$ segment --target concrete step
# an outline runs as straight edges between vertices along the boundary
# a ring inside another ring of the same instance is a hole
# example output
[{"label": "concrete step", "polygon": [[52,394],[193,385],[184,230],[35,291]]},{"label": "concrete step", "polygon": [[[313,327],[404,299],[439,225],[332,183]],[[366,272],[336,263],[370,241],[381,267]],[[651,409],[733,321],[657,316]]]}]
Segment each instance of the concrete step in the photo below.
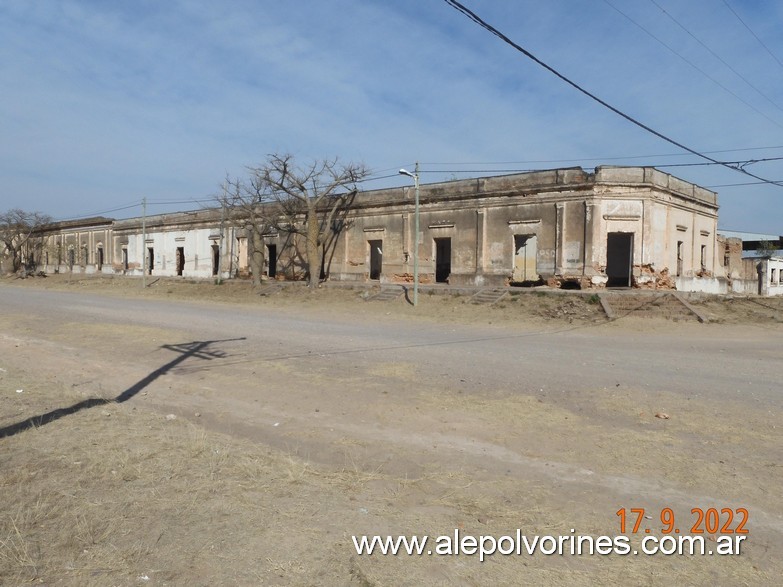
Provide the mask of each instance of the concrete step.
[{"label": "concrete step", "polygon": [[508,290],[492,289],[482,289],[471,297],[470,301],[475,304],[492,305],[496,303],[506,296],[509,292]]},{"label": "concrete step", "polygon": [[393,301],[399,298],[403,295],[404,291],[403,287],[394,286],[392,287],[382,287],[379,293],[374,296],[367,298],[367,301],[375,301],[386,302]]},{"label": "concrete step", "polygon": [[645,294],[638,293],[628,294],[602,294],[602,300],[604,307],[608,306],[607,315],[612,319],[628,316],[645,317],[658,317],[673,320],[694,320],[705,321],[704,317],[699,314],[676,295],[672,293],[658,293]]}]

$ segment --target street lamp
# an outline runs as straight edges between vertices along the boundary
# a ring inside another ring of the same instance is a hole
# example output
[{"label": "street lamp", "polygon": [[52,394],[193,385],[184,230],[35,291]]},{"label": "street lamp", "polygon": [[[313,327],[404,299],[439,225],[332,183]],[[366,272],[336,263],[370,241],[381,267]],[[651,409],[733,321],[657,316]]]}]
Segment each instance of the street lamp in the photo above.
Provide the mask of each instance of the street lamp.
[{"label": "street lamp", "polygon": [[399,169],[399,174],[405,175],[413,178],[415,189],[415,228],[414,249],[413,253],[414,259],[414,291],[413,304],[416,308],[418,301],[419,271],[418,263],[419,259],[419,162],[415,163],[415,172],[412,173],[404,169]]}]

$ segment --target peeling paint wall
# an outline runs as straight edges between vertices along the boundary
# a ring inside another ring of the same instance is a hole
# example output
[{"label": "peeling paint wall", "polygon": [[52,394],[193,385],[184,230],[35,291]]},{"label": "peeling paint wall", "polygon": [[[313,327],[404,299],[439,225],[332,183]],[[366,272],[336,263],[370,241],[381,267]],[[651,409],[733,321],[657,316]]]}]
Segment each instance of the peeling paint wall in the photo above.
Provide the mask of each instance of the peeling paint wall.
[{"label": "peeling paint wall", "polygon": [[[418,245],[416,249],[414,191],[412,187],[385,189],[359,193],[339,231],[332,233],[324,261],[330,279],[362,282],[370,279],[371,241],[377,248],[375,261],[381,282],[411,282],[417,256],[422,283],[432,282],[447,268],[446,280],[453,285],[506,285],[514,281],[519,252],[517,245],[534,237],[534,269],[525,265],[536,278],[556,286],[570,283],[585,287],[605,287],[608,283],[607,266],[613,253],[607,248],[610,235],[622,235],[630,243],[628,276],[632,286],[650,288],[697,287],[696,282],[725,276],[715,259],[722,256],[716,241],[717,197],[714,193],[651,168],[597,167],[594,173],[574,168],[421,185]],[[94,251],[99,237],[106,257],[102,271],[140,274],[148,247],[154,250],[153,271],[155,275],[178,275],[177,248],[184,252],[183,276],[211,277],[213,268],[212,248],[219,230],[219,215],[214,210],[148,217],[146,242],[141,238],[141,218],[113,222],[100,236],[88,226],[76,237],[63,229],[50,237],[78,244],[78,238],[87,238],[89,251]],[[265,236],[264,242],[277,248],[279,278],[299,278],[304,272],[296,236],[275,233]],[[244,233],[227,229],[222,251],[224,276],[247,273],[248,243]],[[437,259],[437,251],[450,251],[449,259]]]}]

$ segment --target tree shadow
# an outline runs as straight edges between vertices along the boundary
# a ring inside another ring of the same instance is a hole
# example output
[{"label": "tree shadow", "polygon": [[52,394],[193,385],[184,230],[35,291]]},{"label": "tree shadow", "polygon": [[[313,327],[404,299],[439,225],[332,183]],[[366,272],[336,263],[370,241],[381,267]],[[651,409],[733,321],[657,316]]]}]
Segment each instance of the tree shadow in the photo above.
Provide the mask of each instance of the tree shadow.
[{"label": "tree shadow", "polygon": [[209,349],[210,345],[218,343],[246,340],[242,337],[240,338],[205,341],[196,341],[174,345],[162,345],[160,349],[169,350],[180,354],[172,360],[154,371],[125,390],[113,399],[97,398],[86,399],[68,407],[56,409],[46,413],[33,416],[22,421],[0,428],[0,439],[18,434],[30,428],[37,428],[58,420],[66,416],[94,407],[114,403],[122,403],[132,398],[158,378],[165,374],[189,358],[196,358],[204,360],[220,359],[229,356],[223,351]]}]

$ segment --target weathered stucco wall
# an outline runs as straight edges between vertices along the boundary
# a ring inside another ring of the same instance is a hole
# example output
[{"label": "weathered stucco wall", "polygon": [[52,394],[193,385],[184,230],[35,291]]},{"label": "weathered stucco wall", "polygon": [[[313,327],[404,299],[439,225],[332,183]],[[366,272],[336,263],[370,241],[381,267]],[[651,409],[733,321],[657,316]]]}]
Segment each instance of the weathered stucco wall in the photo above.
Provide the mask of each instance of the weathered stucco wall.
[{"label": "weathered stucco wall", "polygon": [[[625,284],[640,287],[671,288],[677,283],[686,288],[713,287],[696,282],[724,276],[723,268],[716,265],[717,200],[714,193],[651,168],[598,167],[593,174],[574,168],[421,185],[418,259],[421,282],[445,281],[451,284],[495,285],[543,283],[597,287]],[[358,193],[339,230],[330,234],[325,252],[325,270],[331,279],[359,281],[411,282],[414,270],[415,224],[414,189],[409,186]],[[76,248],[84,237],[91,252],[100,244],[105,254],[102,270],[140,274],[149,248],[153,249],[152,275],[210,277],[215,273],[215,247],[219,242],[220,214],[215,210],[147,217],[147,237],[142,237],[139,218],[115,222],[98,234],[97,228],[86,227],[75,237],[63,229],[53,236]],[[272,232],[264,237],[267,261],[265,272],[278,278],[301,278],[304,274],[299,236]],[[247,274],[249,243],[243,231],[226,228],[220,255],[224,276]],[[88,258],[84,270],[96,263]]]}]

